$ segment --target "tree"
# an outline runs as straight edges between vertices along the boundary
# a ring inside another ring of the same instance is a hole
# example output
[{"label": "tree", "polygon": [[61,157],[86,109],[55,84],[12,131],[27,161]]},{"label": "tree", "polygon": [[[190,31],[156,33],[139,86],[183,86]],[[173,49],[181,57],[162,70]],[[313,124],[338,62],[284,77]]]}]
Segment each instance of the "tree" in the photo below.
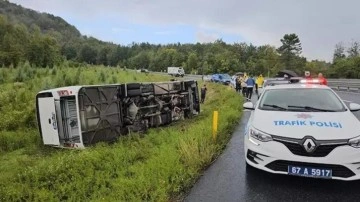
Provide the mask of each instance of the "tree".
[{"label": "tree", "polygon": [[147,51],[143,51],[141,52],[135,56],[129,59],[129,62],[130,68],[137,69],[145,68],[146,70],[149,67],[150,59],[149,55]]},{"label": "tree", "polygon": [[42,62],[41,66],[44,67],[48,67],[46,66],[52,67],[59,61],[60,49],[57,43],[56,39],[49,36],[44,36],[41,42],[42,47],[44,55],[43,54]]},{"label": "tree", "polygon": [[336,60],[343,58],[345,58],[346,57],[344,53],[345,49],[342,42],[338,43],[335,46],[335,48],[333,56],[333,61],[335,64]]},{"label": "tree", "polygon": [[190,54],[187,61],[187,65],[185,71],[186,72],[192,72],[193,70],[197,70],[198,64],[197,65],[198,60],[197,62],[197,57],[196,53],[192,52],[194,53],[190,53]]},{"label": "tree", "polygon": [[106,46],[107,47],[103,47],[100,51],[98,55],[98,59],[97,62],[98,64],[102,64],[106,66],[108,66],[110,62],[110,58],[109,54],[110,52],[110,48]]},{"label": "tree", "polygon": [[76,58],[77,56],[77,52],[76,47],[75,47],[71,45],[66,45],[64,46],[63,46],[61,50],[61,54],[64,55],[67,60],[72,60]]},{"label": "tree", "polygon": [[95,64],[96,62],[97,54],[97,50],[93,47],[87,44],[85,44],[82,48],[80,52],[80,62],[85,62],[89,64]]},{"label": "tree", "polygon": [[348,54],[348,57],[355,57],[359,56],[360,46],[360,45],[357,41],[353,41],[351,44],[351,45],[347,52],[348,52],[349,56]]},{"label": "tree", "polygon": [[302,50],[302,49],[299,37],[294,33],[290,34],[285,34],[283,38],[281,39],[282,45],[276,50],[281,54],[281,58],[284,63],[286,68],[290,69],[295,70],[294,62],[295,64],[296,62],[297,57],[301,54]]},{"label": "tree", "polygon": [[294,33],[292,34],[285,34],[283,38],[283,39],[279,40],[282,42],[282,46],[278,48],[279,53],[283,54],[284,53],[290,53],[296,55],[297,55],[301,54],[302,50],[302,49],[299,37],[295,34]]}]

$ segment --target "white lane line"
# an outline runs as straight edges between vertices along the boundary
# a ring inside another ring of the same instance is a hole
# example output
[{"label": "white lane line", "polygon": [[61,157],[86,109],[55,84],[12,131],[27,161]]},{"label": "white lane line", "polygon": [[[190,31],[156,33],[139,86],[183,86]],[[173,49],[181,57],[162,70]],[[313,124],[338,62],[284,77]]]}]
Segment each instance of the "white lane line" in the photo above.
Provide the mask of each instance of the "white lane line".
[{"label": "white lane line", "polygon": [[342,101],[352,103],[353,101],[344,100]]}]

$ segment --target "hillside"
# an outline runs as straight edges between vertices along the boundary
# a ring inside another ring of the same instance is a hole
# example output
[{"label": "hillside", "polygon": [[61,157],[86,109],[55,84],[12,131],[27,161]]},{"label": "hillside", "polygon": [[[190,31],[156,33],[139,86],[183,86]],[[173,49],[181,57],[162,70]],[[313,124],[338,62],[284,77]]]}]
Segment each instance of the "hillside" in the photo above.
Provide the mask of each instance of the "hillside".
[{"label": "hillside", "polygon": [[30,9],[25,8],[20,5],[14,4],[7,1],[0,1],[0,15],[6,16],[9,22],[13,24],[18,24],[23,23],[29,30],[32,25],[37,25],[43,33],[48,33],[50,34],[54,32],[59,32],[60,34],[53,36],[58,36],[60,42],[67,41],[62,39],[74,39],[82,37],[80,33],[73,25],[71,25],[61,18],[50,14],[45,13],[41,13]]},{"label": "hillside", "polygon": [[[113,44],[104,42],[94,38],[81,35],[80,31],[74,26],[70,24],[60,17],[51,14],[38,12],[7,1],[0,1],[0,17],[5,18],[5,21],[12,30],[15,25],[25,25],[26,30],[22,29],[23,35],[27,35],[30,39],[32,33],[39,29],[44,36],[48,36],[56,40],[56,45],[55,49],[59,49],[59,53],[68,60],[72,60],[80,62],[94,63],[99,64],[96,57],[97,53],[104,46],[108,46],[113,48],[117,47]],[[88,51],[81,51],[82,47]],[[52,64],[48,64],[46,65],[52,66]],[[91,45],[91,48],[87,47]]]}]

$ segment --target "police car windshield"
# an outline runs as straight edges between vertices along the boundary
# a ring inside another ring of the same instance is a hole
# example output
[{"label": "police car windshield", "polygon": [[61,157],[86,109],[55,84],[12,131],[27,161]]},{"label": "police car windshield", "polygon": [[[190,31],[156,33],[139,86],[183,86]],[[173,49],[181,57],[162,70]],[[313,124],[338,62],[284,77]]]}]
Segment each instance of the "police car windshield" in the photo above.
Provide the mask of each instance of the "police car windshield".
[{"label": "police car windshield", "polygon": [[317,112],[339,112],[347,110],[338,98],[331,90],[325,89],[308,89],[273,89],[265,91],[263,96],[260,102],[259,109],[263,110],[280,111],[303,111],[310,112],[308,111]]}]

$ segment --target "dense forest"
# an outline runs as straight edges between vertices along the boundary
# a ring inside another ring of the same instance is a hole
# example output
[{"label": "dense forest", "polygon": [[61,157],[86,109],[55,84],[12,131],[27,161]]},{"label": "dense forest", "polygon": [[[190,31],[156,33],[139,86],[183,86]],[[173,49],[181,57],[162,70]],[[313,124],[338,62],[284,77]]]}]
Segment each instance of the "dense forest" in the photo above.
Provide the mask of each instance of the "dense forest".
[{"label": "dense forest", "polygon": [[251,44],[243,43],[228,44],[219,39],[212,43],[181,44],[177,43],[163,45],[144,42],[127,45],[120,45],[102,41],[92,37],[84,36],[74,27],[61,18],[45,13],[40,13],[6,1],[0,0],[0,67],[22,67],[25,62],[34,67],[51,67],[62,65],[67,65],[71,67],[76,67],[91,64],[135,69],[144,68],[154,71],[164,71],[169,66],[182,66],[187,73],[194,73],[201,74],[246,72],[257,75],[261,73],[267,76],[272,76],[280,69],[290,69],[302,74],[306,69],[315,74],[322,71],[327,77],[340,78],[360,78],[360,60],[359,51],[360,47],[358,42],[353,42],[349,48],[344,47],[342,43],[336,44],[332,63],[327,63],[323,61],[309,61],[301,55],[302,49],[299,37],[293,33],[285,34],[281,41],[283,46],[277,47],[269,45],[255,46]]}]

